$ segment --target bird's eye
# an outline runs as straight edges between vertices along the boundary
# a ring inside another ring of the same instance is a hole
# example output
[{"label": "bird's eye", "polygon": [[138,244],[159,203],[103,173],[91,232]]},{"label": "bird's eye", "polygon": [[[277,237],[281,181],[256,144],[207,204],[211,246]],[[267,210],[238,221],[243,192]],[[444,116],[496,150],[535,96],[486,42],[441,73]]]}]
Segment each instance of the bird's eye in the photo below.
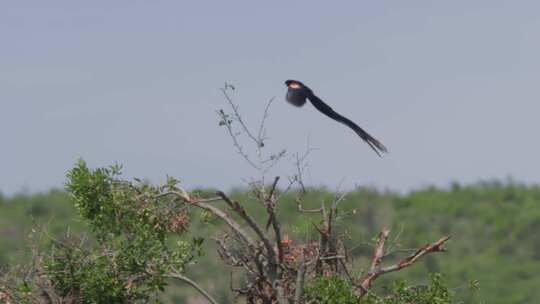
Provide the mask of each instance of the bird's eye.
[{"label": "bird's eye", "polygon": [[297,89],[301,88],[300,84],[298,83],[291,83],[290,85],[289,83],[289,88]]}]

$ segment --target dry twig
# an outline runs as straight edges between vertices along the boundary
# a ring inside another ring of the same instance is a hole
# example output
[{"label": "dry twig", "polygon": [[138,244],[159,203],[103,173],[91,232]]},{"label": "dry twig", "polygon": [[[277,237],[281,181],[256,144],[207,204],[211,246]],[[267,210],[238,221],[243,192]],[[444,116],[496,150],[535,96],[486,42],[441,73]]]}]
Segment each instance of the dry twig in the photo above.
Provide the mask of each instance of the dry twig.
[{"label": "dry twig", "polygon": [[446,236],[433,243],[425,245],[424,247],[420,248],[413,254],[403,259],[399,262],[397,264],[386,267],[381,267],[382,258],[384,257],[384,245],[390,231],[385,227],[381,232],[375,249],[370,270],[357,289],[357,294],[361,296],[365,295],[368,290],[372,287],[374,281],[381,275],[403,269],[412,265],[416,262],[423,256],[430,253],[439,252],[444,252],[443,244],[450,239],[450,236]]}]

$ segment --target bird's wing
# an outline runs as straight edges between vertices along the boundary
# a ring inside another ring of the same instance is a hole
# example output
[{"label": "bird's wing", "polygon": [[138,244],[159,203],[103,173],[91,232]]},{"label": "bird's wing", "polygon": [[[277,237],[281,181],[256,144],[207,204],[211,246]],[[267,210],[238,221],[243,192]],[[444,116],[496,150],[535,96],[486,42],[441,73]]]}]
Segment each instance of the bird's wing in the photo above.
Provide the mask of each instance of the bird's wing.
[{"label": "bird's wing", "polygon": [[317,110],[318,110],[327,116],[337,121],[346,125],[352,129],[358,135],[381,157],[381,152],[386,153],[388,152],[387,148],[380,142],[365,131],[355,123],[347,118],[337,113],[333,109],[314,94],[309,94],[308,98]]}]

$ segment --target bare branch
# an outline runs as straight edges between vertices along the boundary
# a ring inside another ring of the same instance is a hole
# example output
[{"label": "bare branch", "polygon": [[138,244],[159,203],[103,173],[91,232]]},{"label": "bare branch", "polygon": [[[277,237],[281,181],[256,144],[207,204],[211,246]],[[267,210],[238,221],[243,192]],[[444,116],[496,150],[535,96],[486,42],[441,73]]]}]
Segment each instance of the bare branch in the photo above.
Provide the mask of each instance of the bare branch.
[{"label": "bare branch", "polygon": [[244,122],[239,112],[238,111],[238,107],[232,100],[228,94],[226,88],[222,88],[221,90],[225,98],[228,102],[232,109],[234,113],[234,119],[239,122],[239,123],[244,131],[248,137],[252,139],[258,147],[261,147],[261,142],[252,134],[247,126]]},{"label": "bare branch", "polygon": [[302,196],[307,193],[307,189],[306,189],[303,177],[304,172],[308,166],[308,165],[305,161],[309,155],[314,149],[309,147],[309,137],[306,150],[300,157],[300,153],[296,153],[293,155],[294,159],[294,165],[296,169],[296,172],[292,178],[288,178],[290,183],[286,190],[282,194],[282,195],[288,192],[288,191],[295,182],[300,186],[302,192]]},{"label": "bare branch", "polygon": [[277,293],[277,299],[279,304],[289,304],[285,295],[284,289],[282,285],[281,286],[281,281],[277,280],[276,279],[274,286],[275,284],[274,288],[276,289]]},{"label": "bare branch", "polygon": [[238,257],[240,258],[235,257],[231,251],[226,245],[223,239],[222,239],[216,237],[212,239],[215,240],[221,250],[218,250],[218,253],[224,262],[225,260],[226,264],[228,259],[232,264],[228,264],[236,267],[242,267],[246,270],[248,274],[250,274],[254,277],[264,277],[263,273],[256,274],[258,273],[250,267],[246,261],[254,260],[254,258],[248,257]]},{"label": "bare branch", "polygon": [[399,270],[410,266],[416,262],[420,258],[425,255],[429,253],[436,252],[444,252],[447,250],[442,245],[452,237],[446,236],[431,244],[427,244],[427,245],[419,249],[413,254],[404,259],[397,264],[381,269],[381,274],[387,273]]},{"label": "bare branch", "polygon": [[380,267],[382,257],[384,256],[384,243],[388,236],[386,227],[380,234],[378,243],[375,250],[370,271],[357,288],[357,293],[360,297],[366,294],[368,290],[372,287],[373,283],[379,276],[387,273],[401,270],[412,265],[420,259],[424,255],[435,252],[444,252],[443,244],[450,239],[450,236],[446,236],[431,244],[428,244],[418,250],[413,254],[403,259],[397,264],[386,267]]},{"label": "bare branch", "polygon": [[261,161],[261,163],[265,165],[265,167],[262,173],[264,175],[277,164],[278,164],[281,159],[285,156],[287,151],[284,149],[275,154],[272,154],[268,159],[264,160]]},{"label": "bare branch", "polygon": [[244,152],[243,148],[240,144],[238,140],[238,134],[234,133],[231,123],[228,118],[226,113],[222,110],[216,112],[218,113],[218,114],[222,120],[220,123],[226,127],[229,134],[233,141],[233,145],[234,145],[238,153],[254,168],[260,171],[260,167],[255,164],[250,158],[248,154]]},{"label": "bare branch", "polygon": [[260,144],[260,146],[264,146],[264,140],[266,139],[264,135],[264,128],[265,122],[269,115],[269,109],[272,103],[275,99],[275,97],[272,97],[268,102],[263,113],[263,118],[262,116],[261,122],[259,127],[258,136],[258,141]]},{"label": "bare branch", "polygon": [[301,253],[299,261],[299,265],[296,278],[294,303],[300,303],[301,299],[303,295],[304,287],[304,282],[305,278],[306,268],[304,253]]},{"label": "bare branch", "polygon": [[208,211],[213,214],[217,216],[223,220],[240,236],[242,240],[246,242],[250,247],[255,248],[256,244],[252,238],[248,234],[232,217],[220,209],[216,207],[206,203],[200,201],[196,199],[191,198],[188,193],[181,189],[177,191],[173,191],[167,192],[175,195],[187,203]]},{"label": "bare branch", "polygon": [[340,195],[338,195],[336,199],[332,204],[331,208],[334,210],[334,215],[336,212],[338,204],[344,200],[348,193],[346,192],[345,192]]},{"label": "bare branch", "polygon": [[384,255],[384,246],[390,232],[389,228],[384,227],[380,233],[379,236],[377,245],[375,247],[371,265],[370,272],[371,273],[375,273],[380,264],[381,264],[383,255]]},{"label": "bare branch", "polygon": [[272,185],[270,189],[270,191],[268,195],[267,200],[272,200],[272,197],[276,188],[278,182],[280,178],[279,176],[276,176]]},{"label": "bare branch", "polygon": [[275,234],[276,241],[278,252],[278,258],[280,263],[282,263],[283,262],[284,254],[283,246],[281,236],[281,227],[279,222],[277,219],[273,208],[269,208],[267,209],[270,214],[270,219],[269,219],[273,227]]},{"label": "bare branch", "polygon": [[195,282],[187,277],[178,273],[174,272],[175,273],[170,273],[167,277],[174,279],[179,280],[186,283],[196,289],[201,295],[205,297],[208,302],[212,304],[218,304],[218,302],[214,299],[213,299],[211,295],[207,292]]},{"label": "bare branch", "polygon": [[322,213],[324,209],[324,206],[316,209],[304,209],[301,199],[296,199],[296,203],[298,208],[298,211],[304,213]]},{"label": "bare branch", "polygon": [[341,255],[333,255],[335,256],[330,256],[320,257],[319,260],[340,260],[345,259],[345,256]]},{"label": "bare branch", "polygon": [[236,213],[240,215],[253,230],[257,235],[263,243],[265,247],[270,260],[271,265],[274,270],[277,266],[277,261],[275,256],[275,252],[272,245],[270,241],[261,228],[257,224],[255,220],[249,216],[243,207],[237,202],[232,200],[223,192],[219,191],[218,194]]}]

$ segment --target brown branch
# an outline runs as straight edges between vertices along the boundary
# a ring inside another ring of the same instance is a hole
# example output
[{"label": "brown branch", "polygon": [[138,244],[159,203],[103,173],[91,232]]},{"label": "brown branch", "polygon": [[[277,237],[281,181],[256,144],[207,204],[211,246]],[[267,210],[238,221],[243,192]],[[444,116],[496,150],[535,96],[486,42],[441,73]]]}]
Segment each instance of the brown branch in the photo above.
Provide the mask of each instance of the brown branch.
[{"label": "brown branch", "polygon": [[341,255],[336,255],[332,256],[324,256],[319,258],[319,260],[336,260],[345,259],[345,256]]},{"label": "brown branch", "polygon": [[389,228],[384,227],[380,233],[379,236],[377,244],[375,247],[371,265],[369,273],[375,273],[380,264],[381,264],[383,255],[384,255],[384,246],[390,232]]},{"label": "brown branch", "polygon": [[374,255],[371,268],[369,272],[362,282],[357,288],[357,293],[360,297],[366,294],[372,286],[374,281],[381,275],[392,272],[397,271],[410,266],[417,262],[421,257],[430,253],[439,252],[444,252],[443,244],[450,239],[450,236],[446,236],[433,243],[425,245],[424,247],[420,248],[413,254],[405,258],[398,263],[387,267],[380,267],[381,260],[384,255],[384,243],[389,234],[386,233],[384,228],[379,237],[379,241],[375,249]]},{"label": "brown branch", "polygon": [[279,304],[288,304],[287,298],[286,298],[284,289],[282,285],[280,280],[275,280],[274,288],[276,289],[277,296],[277,300]]},{"label": "brown branch", "polygon": [[301,199],[296,199],[295,201],[297,205],[298,211],[302,213],[322,213],[324,209],[324,206],[316,209],[304,209]]},{"label": "brown branch", "polygon": [[217,216],[226,222],[241,238],[245,242],[252,248],[255,248],[256,244],[252,238],[248,234],[232,217],[222,210],[216,207],[193,198],[184,190],[180,189],[179,191],[172,191],[168,193],[174,194],[185,202],[207,211]]},{"label": "brown branch", "polygon": [[268,201],[272,201],[273,199],[273,195],[276,188],[278,182],[280,178],[279,176],[276,176],[272,185],[270,189],[270,191],[267,198]]},{"label": "brown branch", "polygon": [[195,282],[188,278],[178,273],[170,273],[167,277],[174,279],[179,280],[186,283],[196,289],[200,294],[206,298],[209,303],[214,304],[218,304],[218,302],[209,294]]},{"label": "brown branch", "polygon": [[267,212],[269,215],[269,217],[266,229],[268,229],[269,224],[271,224],[274,230],[274,231],[278,253],[279,264],[283,262],[284,254],[282,241],[281,236],[281,227],[279,222],[277,219],[275,211],[276,202],[276,198],[274,194],[277,184],[280,178],[279,176],[276,176],[270,190],[265,202]]},{"label": "brown branch", "polygon": [[295,291],[294,302],[292,302],[297,304],[300,303],[303,294],[304,288],[304,284],[306,269],[306,265],[305,260],[304,253],[301,253],[299,261],[299,265],[297,273],[295,288]]},{"label": "brown branch", "polygon": [[425,245],[425,246],[419,249],[413,254],[407,257],[398,263],[398,264],[387,267],[381,269],[381,274],[387,273],[399,270],[410,266],[416,262],[420,258],[425,255],[429,253],[436,252],[444,252],[447,250],[443,246],[444,243],[450,239],[450,236],[445,236],[434,243]]},{"label": "brown branch", "polygon": [[272,218],[272,225],[275,232],[276,242],[277,243],[278,255],[279,262],[282,263],[284,258],[284,253],[281,235],[281,230],[279,222],[276,219],[275,215],[273,215]]},{"label": "brown branch", "polygon": [[289,176],[287,177],[288,181],[288,184],[281,192],[277,197],[276,199],[278,200],[283,196],[289,192],[297,181],[297,180],[296,176]]},{"label": "brown branch", "polygon": [[274,275],[277,267],[277,261],[273,247],[269,239],[255,221],[238,202],[231,200],[224,192],[218,191],[217,193],[229,206],[231,208],[248,224],[257,235],[263,243],[266,249]]},{"label": "brown branch", "polygon": [[[255,278],[260,277],[264,278],[264,273],[257,273],[257,271],[251,268],[244,260],[245,257],[239,257],[239,260],[235,257],[222,239],[216,237],[212,239],[219,245],[221,250],[217,250],[222,260],[227,264],[227,259],[232,262],[231,266],[237,267],[241,267],[246,270],[247,273],[251,275]],[[256,265],[256,257],[247,259],[249,261],[255,261]],[[254,266],[257,267],[257,265]]]},{"label": "brown branch", "polygon": [[325,237],[327,238],[329,236],[326,230],[322,228],[320,228],[316,225],[318,224],[312,223],[312,226],[318,231],[321,236],[321,237]]},{"label": "brown branch", "polygon": [[[243,266],[243,263],[236,258],[225,244],[224,240],[217,237],[213,237],[212,239],[219,245],[219,247],[217,251],[223,261],[228,264],[228,265],[237,267],[238,266]],[[230,263],[227,262],[230,261]]]},{"label": "brown branch", "polygon": [[211,198],[198,198],[197,201],[200,202],[205,203],[219,201],[223,200],[220,198],[222,197],[213,197]]}]

